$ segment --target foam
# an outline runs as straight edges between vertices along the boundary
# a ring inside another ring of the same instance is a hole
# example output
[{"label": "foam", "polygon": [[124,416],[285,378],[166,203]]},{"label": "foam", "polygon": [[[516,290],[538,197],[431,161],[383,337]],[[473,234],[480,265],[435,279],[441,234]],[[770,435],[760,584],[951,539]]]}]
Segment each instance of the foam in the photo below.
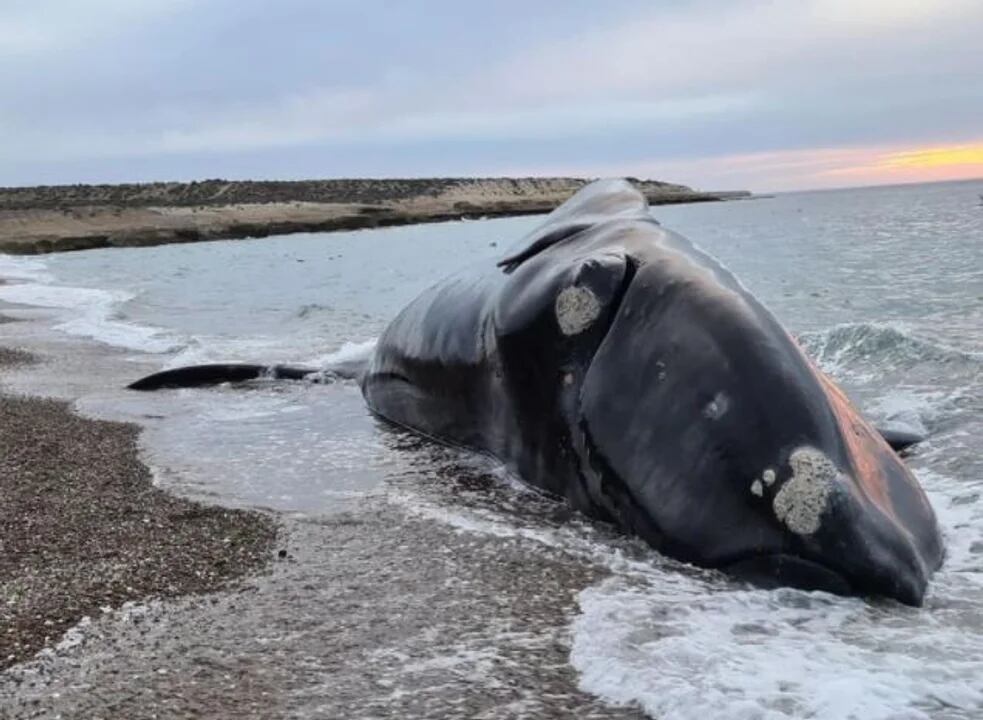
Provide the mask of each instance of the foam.
[{"label": "foam", "polygon": [[[652,553],[635,560],[599,538],[593,526],[572,523],[549,529],[490,511],[456,505],[447,507],[413,493],[390,492],[386,495],[419,516],[450,525],[461,531],[534,542],[607,566],[614,576],[579,593],[580,613],[572,621],[571,663],[578,672],[581,689],[616,705],[638,705],[654,717],[702,720],[740,718],[767,719],[817,717],[833,720],[906,718],[927,719],[948,709],[952,717],[974,717],[983,710],[983,674],[978,659],[983,651],[983,639],[955,623],[940,623],[934,610],[870,605],[860,599],[787,589],[744,589],[715,573],[691,569]],[[977,513],[976,506],[948,506],[948,479],[930,473],[926,479],[948,533],[958,532]],[[968,536],[949,565],[955,571],[939,579],[936,596],[945,593],[950,582],[965,583],[966,566],[971,560]]]},{"label": "foam", "polygon": [[336,350],[314,358],[309,362],[319,367],[326,368],[337,364],[367,361],[374,351],[377,344],[377,338],[373,338],[363,341],[346,341]]},{"label": "foam", "polygon": [[180,343],[174,338],[169,336],[161,329],[122,321],[114,318],[118,306],[132,299],[133,295],[125,292],[87,288],[69,287],[37,283],[23,283],[0,286],[0,300],[21,304],[63,310],[67,319],[55,325],[54,329],[71,335],[90,338],[109,345],[151,353],[163,353],[175,349]]},{"label": "foam", "polygon": [[162,606],[161,601],[152,601],[145,603],[134,601],[126,601],[120,607],[115,609],[109,606],[100,607],[101,615],[95,619],[88,615],[84,616],[74,625],[67,629],[57,643],[50,647],[43,648],[35,654],[33,662],[37,663],[57,656],[72,655],[81,650],[92,635],[105,628],[105,623],[130,623],[137,622]]},{"label": "foam", "polygon": [[17,257],[0,254],[0,278],[8,280],[25,280],[37,282],[50,282],[54,277],[48,272],[46,262],[33,258]]},{"label": "foam", "polygon": [[943,391],[908,388],[893,388],[884,394],[868,403],[868,411],[875,416],[884,418],[889,428],[909,431],[924,435],[929,434],[928,428],[943,412],[951,399],[951,394]]},{"label": "foam", "polygon": [[938,716],[971,718],[983,713],[983,638],[971,628],[940,620],[932,601],[944,607],[955,594],[983,592],[983,573],[966,577],[974,558],[969,548],[974,535],[961,530],[968,524],[981,526],[978,505],[952,505],[950,479],[929,472],[924,479],[948,536],[961,533],[961,540],[934,584],[927,609],[870,604],[860,599],[789,589],[746,589],[716,573],[692,568],[651,552],[625,553],[625,547],[600,536],[596,526],[574,522],[552,527],[486,509],[443,504],[418,493],[389,489],[386,496],[414,515],[446,524],[464,532],[531,542],[607,567],[613,576],[579,593],[580,612],[572,621],[571,665],[579,672],[579,688],[615,705],[639,706],[653,717],[704,720],[740,718],[772,720],[807,717],[841,720],[925,719]]},{"label": "foam", "polygon": [[947,546],[947,561],[932,581],[925,609],[917,609],[789,589],[772,590],[742,589],[733,584],[703,580],[641,563],[579,593],[580,613],[573,622],[571,661],[580,674],[580,688],[617,704],[637,704],[654,717],[706,720],[717,718],[821,718],[833,720],[967,718],[983,717],[983,640],[973,606],[983,589],[980,555],[971,549],[983,524],[983,505],[970,497],[983,489],[983,481],[967,483],[928,469],[918,473],[940,520]]},{"label": "foam", "polygon": [[200,364],[219,362],[245,362],[267,364],[285,361],[284,353],[289,351],[284,348],[282,339],[272,338],[230,338],[198,336],[191,339],[180,351],[168,359],[164,365],[164,369]]},{"label": "foam", "polygon": [[983,353],[968,351],[919,337],[903,322],[885,323],[847,323],[836,325],[824,331],[803,333],[798,337],[801,344],[825,371],[832,375],[849,376],[857,380],[870,381],[876,380],[889,370],[910,368],[923,363],[944,363],[949,364],[976,363],[983,359]]},{"label": "foam", "polygon": [[426,501],[418,495],[391,489],[386,492],[386,499],[401,507],[411,515],[443,524],[462,532],[495,537],[503,539],[521,539],[533,541],[549,547],[561,547],[564,543],[556,534],[547,529],[536,529],[519,526],[497,513],[471,508],[448,507]]},{"label": "foam", "polygon": [[641,587],[618,576],[580,593],[581,614],[574,622],[571,662],[581,674],[580,687],[615,704],[638,704],[654,717],[707,720],[711,718],[781,718],[820,717],[829,720],[907,718],[926,718],[948,706],[972,713],[983,708],[983,686],[977,662],[953,662],[950,657],[976,658],[979,642],[954,628],[939,628],[927,612],[876,613],[862,601],[791,590],[708,592],[706,587],[660,589],[658,577]]},{"label": "foam", "polygon": [[177,354],[167,360],[164,369],[214,362],[245,362],[267,364],[284,363],[295,364],[328,370],[335,366],[368,360],[377,343],[375,338],[362,341],[346,341],[336,350],[326,353],[311,355],[310,338],[274,337],[232,338],[200,336],[191,339]]}]

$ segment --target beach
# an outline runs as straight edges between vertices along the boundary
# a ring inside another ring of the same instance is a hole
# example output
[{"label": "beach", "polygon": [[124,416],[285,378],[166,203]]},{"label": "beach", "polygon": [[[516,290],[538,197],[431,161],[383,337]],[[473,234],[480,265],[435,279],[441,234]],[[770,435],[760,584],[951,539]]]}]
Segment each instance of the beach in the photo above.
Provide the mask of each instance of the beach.
[{"label": "beach", "polygon": [[[976,718],[983,703],[979,666],[980,462],[971,440],[980,432],[980,338],[978,183],[795,194],[756,201],[665,206],[652,213],[663,226],[697,240],[775,311],[809,354],[875,423],[915,428],[929,437],[906,460],[928,493],[946,535],[947,557],[922,608],[794,590],[749,588],[722,574],[687,566],[531,490],[494,461],[392,429],[369,414],[357,382],[254,384],[149,393],[129,392],[126,384],[164,367],[226,361],[328,365],[367,354],[393,317],[426,287],[470,264],[493,264],[541,219],[520,217],[233,241],[0,258],[0,345],[28,352],[4,352],[4,457],[19,458],[9,495],[20,517],[35,518],[28,478],[44,492],[46,524],[10,533],[13,552],[27,558],[39,538],[52,546],[22,576],[38,575],[57,608],[42,611],[39,598],[17,611],[37,650],[0,672],[0,717],[94,717],[601,718],[763,716]],[[275,517],[277,537],[235,552],[222,546],[229,529]],[[128,589],[111,584],[105,552],[121,548]],[[204,514],[166,525],[189,504]],[[144,516],[170,529],[141,533]],[[203,578],[218,557],[228,571]],[[61,496],[51,477],[69,481]]]},{"label": "beach", "polygon": [[[92,186],[85,185],[11,188],[0,188],[0,253],[29,254],[119,246],[143,246],[304,232],[322,232],[485,217],[498,217],[550,212],[587,182],[578,178],[443,179],[294,181],[290,182],[223,181]],[[683,185],[647,180],[635,181],[652,205],[713,201],[747,197],[745,192],[700,192]]]},{"label": "beach", "polygon": [[[277,524],[269,515],[202,504],[176,497],[155,487],[150,472],[137,456],[137,425],[82,419],[64,401],[0,393],[0,514],[4,518],[0,557],[0,628],[0,670],[28,659],[61,640],[64,633],[86,617],[93,618],[129,602],[207,592],[227,587],[245,574],[261,570],[273,558]],[[36,362],[40,359],[18,349],[0,348],[0,373],[16,365]]]},{"label": "beach", "polygon": [[[602,720],[642,720],[638,708],[611,706],[577,687],[577,675],[568,662],[570,638],[566,620],[576,609],[578,592],[609,575],[602,562],[573,562],[569,551],[520,536],[510,539],[476,536],[391,497],[366,497],[346,512],[267,512],[230,509],[226,497],[204,505],[158,487],[138,454],[138,426],[79,417],[64,400],[17,395],[22,382],[9,374],[28,369],[35,387],[39,377],[69,379],[51,390],[63,399],[74,392],[70,376],[81,367],[100,374],[94,360],[117,367],[126,357],[95,345],[53,341],[50,356],[9,349],[0,351],[7,394],[0,395],[0,493],[6,518],[3,563],[0,567],[4,665],[0,673],[0,715],[6,718],[345,717],[493,718],[528,713],[538,717],[581,717]],[[392,437],[393,450],[411,463],[442,468],[431,481],[438,496],[502,498],[499,482],[468,462],[404,435]],[[31,310],[7,305],[14,340],[31,336]],[[541,510],[560,528],[570,517],[548,502]]]}]

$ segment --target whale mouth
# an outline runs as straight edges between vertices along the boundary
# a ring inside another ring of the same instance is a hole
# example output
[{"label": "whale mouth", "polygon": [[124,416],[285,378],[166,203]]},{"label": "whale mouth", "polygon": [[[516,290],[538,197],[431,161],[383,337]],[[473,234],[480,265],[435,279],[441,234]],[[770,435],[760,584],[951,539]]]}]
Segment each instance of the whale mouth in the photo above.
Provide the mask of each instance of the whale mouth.
[{"label": "whale mouth", "polygon": [[791,587],[808,591],[823,591],[838,595],[848,596],[857,593],[850,582],[840,573],[822,564],[798,556],[785,553],[770,553],[748,557],[725,565],[719,568],[728,574],[762,588]]}]

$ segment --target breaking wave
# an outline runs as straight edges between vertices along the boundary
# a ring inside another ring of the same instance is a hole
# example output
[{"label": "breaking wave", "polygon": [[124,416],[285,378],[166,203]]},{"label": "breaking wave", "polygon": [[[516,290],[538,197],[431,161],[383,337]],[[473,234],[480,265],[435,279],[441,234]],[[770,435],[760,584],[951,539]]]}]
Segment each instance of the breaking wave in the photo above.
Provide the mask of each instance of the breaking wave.
[{"label": "breaking wave", "polygon": [[979,366],[983,359],[981,354],[956,349],[915,336],[902,326],[893,324],[865,323],[850,323],[835,326],[824,331],[804,333],[798,337],[806,352],[818,362],[823,369],[834,374],[838,372],[853,373],[867,369],[882,372],[886,369],[894,371],[908,370],[927,365],[954,367]]}]

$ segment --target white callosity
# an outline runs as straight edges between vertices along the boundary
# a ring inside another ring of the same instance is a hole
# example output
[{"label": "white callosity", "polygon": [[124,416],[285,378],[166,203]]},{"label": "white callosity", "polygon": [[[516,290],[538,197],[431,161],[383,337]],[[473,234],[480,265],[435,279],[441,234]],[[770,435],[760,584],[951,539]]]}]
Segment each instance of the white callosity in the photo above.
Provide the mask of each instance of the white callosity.
[{"label": "white callosity", "polygon": [[599,316],[601,308],[599,300],[590,288],[573,285],[565,288],[558,294],[555,303],[555,311],[560,330],[565,335],[573,335],[581,333],[591,325]]},{"label": "white callosity", "polygon": [[726,394],[722,391],[717,393],[714,397],[704,408],[703,413],[705,417],[711,420],[717,420],[725,414],[729,408],[729,400]]},{"label": "white callosity", "polygon": [[765,487],[771,487],[774,483],[776,478],[775,471],[769,467],[762,474],[762,478],[755,478],[752,482],[750,488],[751,493],[759,497],[763,497]]},{"label": "white callosity", "polygon": [[811,535],[820,528],[822,515],[827,506],[829,497],[840,474],[834,463],[820,451],[810,447],[800,447],[791,454],[789,461],[793,476],[779,489],[772,503],[776,516],[794,533],[802,535]]}]

